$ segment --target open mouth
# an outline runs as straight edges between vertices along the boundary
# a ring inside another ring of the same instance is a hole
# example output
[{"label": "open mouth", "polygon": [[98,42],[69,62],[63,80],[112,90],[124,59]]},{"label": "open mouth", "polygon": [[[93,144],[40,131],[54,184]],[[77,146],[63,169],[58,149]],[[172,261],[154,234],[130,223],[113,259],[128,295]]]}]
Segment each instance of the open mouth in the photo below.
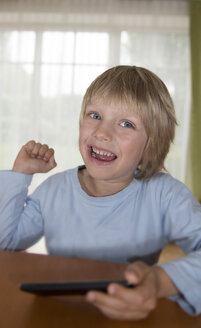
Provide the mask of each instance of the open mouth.
[{"label": "open mouth", "polygon": [[101,150],[93,146],[90,146],[89,149],[91,156],[95,159],[99,161],[105,162],[109,162],[108,163],[113,161],[118,157],[113,153],[105,150]]}]

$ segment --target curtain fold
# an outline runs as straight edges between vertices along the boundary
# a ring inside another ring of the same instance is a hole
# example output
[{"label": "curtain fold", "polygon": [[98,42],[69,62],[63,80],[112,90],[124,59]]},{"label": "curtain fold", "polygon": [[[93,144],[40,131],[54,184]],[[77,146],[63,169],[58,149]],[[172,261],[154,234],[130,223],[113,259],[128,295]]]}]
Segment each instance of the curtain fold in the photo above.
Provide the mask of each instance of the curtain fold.
[{"label": "curtain fold", "polygon": [[187,173],[187,177],[186,182],[189,187],[192,191],[197,199],[201,202],[201,0],[191,0],[190,7],[190,27],[191,49],[191,63],[192,91],[191,114],[190,128],[189,145],[188,158]]},{"label": "curtain fold", "polygon": [[14,0],[10,1],[6,0],[0,0],[0,28],[17,28],[26,26],[27,29],[37,29],[41,28],[46,29],[63,29],[71,27],[69,26],[80,28],[100,28],[104,29],[111,28],[137,28],[145,30],[150,28],[155,29],[170,29],[174,31],[179,30],[183,30],[183,26],[188,26],[188,0],[128,0],[49,0]]}]

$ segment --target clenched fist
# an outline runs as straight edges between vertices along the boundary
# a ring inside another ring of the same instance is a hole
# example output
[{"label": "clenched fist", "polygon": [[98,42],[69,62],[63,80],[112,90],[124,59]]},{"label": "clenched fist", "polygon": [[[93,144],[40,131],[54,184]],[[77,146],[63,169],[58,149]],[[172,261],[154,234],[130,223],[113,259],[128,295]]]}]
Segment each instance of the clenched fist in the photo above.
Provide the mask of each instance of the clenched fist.
[{"label": "clenched fist", "polygon": [[13,166],[13,171],[28,174],[41,173],[45,173],[56,167],[57,164],[56,164],[54,156],[54,151],[51,147],[50,149],[47,144],[36,143],[35,141],[31,140],[22,147],[18,154]]}]

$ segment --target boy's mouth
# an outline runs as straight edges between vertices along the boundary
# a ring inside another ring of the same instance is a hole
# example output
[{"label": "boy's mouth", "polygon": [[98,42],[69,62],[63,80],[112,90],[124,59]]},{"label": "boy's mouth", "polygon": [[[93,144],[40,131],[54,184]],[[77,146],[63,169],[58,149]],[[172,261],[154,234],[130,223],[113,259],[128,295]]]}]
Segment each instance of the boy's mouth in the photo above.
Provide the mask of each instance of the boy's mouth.
[{"label": "boy's mouth", "polygon": [[90,146],[89,148],[91,156],[97,160],[99,161],[106,162],[110,162],[114,161],[117,157],[115,154],[109,151],[99,149],[94,146]]}]

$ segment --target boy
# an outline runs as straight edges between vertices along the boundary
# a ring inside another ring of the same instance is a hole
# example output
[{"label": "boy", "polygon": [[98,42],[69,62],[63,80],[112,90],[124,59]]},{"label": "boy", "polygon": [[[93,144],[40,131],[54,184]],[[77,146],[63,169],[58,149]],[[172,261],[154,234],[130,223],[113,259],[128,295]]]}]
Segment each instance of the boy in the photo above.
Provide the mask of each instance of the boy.
[{"label": "boy", "polygon": [[[126,280],[136,285],[134,289],[128,289],[116,284],[110,284],[107,294],[92,291],[88,293],[87,300],[96,306],[109,317],[116,319],[138,320],[146,317],[156,306],[158,297],[173,297],[185,311],[193,315],[201,313],[201,207],[187,188],[168,174],[160,172],[164,167],[164,161],[174,136],[176,122],[173,103],[166,87],[158,77],[146,69],[133,66],[118,66],[108,70],[99,76],[89,87],[84,97],[80,117],[80,128],[79,147],[85,166],[59,173],[51,177],[41,184],[31,196],[27,196],[27,188],[34,173],[48,171],[55,167],[54,151],[47,146],[30,140],[20,151],[13,166],[13,171],[1,172],[0,203],[0,249],[22,250],[30,246],[45,235],[48,252],[52,254],[121,262],[134,261],[125,273]],[[169,241],[175,241],[188,255],[183,258],[158,266],[152,266],[156,263],[161,250]]]}]

